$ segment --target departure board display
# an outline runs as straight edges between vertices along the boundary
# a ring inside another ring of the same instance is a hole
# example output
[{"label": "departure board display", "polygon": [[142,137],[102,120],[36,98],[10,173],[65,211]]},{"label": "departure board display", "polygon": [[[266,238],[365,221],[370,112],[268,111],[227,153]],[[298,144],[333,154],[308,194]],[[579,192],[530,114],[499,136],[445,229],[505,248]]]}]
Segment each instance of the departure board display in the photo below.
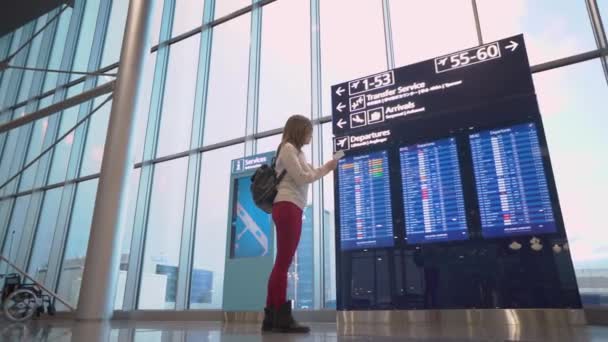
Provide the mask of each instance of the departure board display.
[{"label": "departure board display", "polygon": [[409,243],[420,243],[455,240],[464,240],[468,238],[468,234],[463,193],[455,138],[448,138],[427,143],[408,146],[400,148],[401,175],[403,188],[403,193],[406,237]]},{"label": "departure board display", "polygon": [[[472,310],[516,307],[523,309],[569,309],[582,307],[571,255],[564,252],[569,243],[557,193],[541,116],[523,34],[461,49],[412,64],[338,80],[324,94],[326,112],[331,111],[331,123],[323,121],[323,135],[331,125],[333,158],[340,161],[333,174],[334,208],[326,206],[324,214],[334,217],[333,239],[325,249],[335,248],[331,262],[335,262],[336,280],[335,306],[338,311],[417,310]],[[329,146],[323,146],[323,159],[329,159]]]},{"label": "departure board display", "polygon": [[372,152],[372,153],[346,157],[340,160],[338,167],[338,180],[339,184],[341,249],[344,250],[393,246],[393,229],[392,210],[389,177],[389,166],[388,155],[386,151]]},{"label": "departure board display", "polygon": [[524,234],[534,234],[555,232],[556,228],[536,127],[534,123],[528,123],[505,128],[485,131],[470,135],[470,139],[481,219],[483,237],[497,237]]}]

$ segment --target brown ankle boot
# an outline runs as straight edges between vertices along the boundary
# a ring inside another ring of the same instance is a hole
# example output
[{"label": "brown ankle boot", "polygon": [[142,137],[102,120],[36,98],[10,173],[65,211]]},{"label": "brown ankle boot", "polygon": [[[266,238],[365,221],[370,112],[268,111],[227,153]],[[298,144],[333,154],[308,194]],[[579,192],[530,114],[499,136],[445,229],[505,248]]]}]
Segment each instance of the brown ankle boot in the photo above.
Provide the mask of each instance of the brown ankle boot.
[{"label": "brown ankle boot", "polygon": [[267,307],[268,308],[264,308],[264,319],[262,325],[262,332],[267,332],[272,331],[274,326],[274,322],[275,310]]},{"label": "brown ankle boot", "polygon": [[292,315],[292,306],[291,301],[287,301],[275,312],[274,321],[274,325],[273,332],[290,333],[310,333],[310,328],[306,326],[302,326],[295,321]]}]

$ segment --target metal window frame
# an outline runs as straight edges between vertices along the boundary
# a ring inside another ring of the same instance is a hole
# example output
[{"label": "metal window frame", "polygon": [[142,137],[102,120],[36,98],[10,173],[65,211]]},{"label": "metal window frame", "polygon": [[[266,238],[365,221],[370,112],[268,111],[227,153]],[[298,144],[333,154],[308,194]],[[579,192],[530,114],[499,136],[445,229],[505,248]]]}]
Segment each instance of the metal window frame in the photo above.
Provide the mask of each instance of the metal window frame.
[{"label": "metal window frame", "polygon": [[[15,49],[19,48],[19,44],[24,41],[24,33],[31,23],[30,24],[26,24],[12,32],[12,36],[11,41],[8,47],[8,52],[9,54]],[[8,93],[8,89],[4,89],[4,93],[0,93],[0,103],[6,102],[5,99]],[[3,82],[0,86],[0,89],[3,84],[9,85]],[[9,78],[10,75],[6,75],[8,76],[4,78]]]},{"label": "metal window frame", "polygon": [[[0,64],[6,64],[24,49],[40,34],[48,27],[55,24],[58,20],[57,20],[60,16],[69,6],[64,4],[60,9],[56,9],[49,12],[50,13],[54,13],[52,18],[48,19],[44,26],[38,30],[32,33],[32,35],[18,48],[10,55],[1,61],[0,60]],[[34,22],[37,20],[33,20]]]},{"label": "metal window frame", "polygon": [[472,8],[474,16],[475,26],[477,35],[478,43],[479,45],[483,45],[483,36],[481,27],[481,23],[477,4],[477,0],[471,0]]},{"label": "metal window frame", "polygon": [[390,6],[389,0],[382,0],[383,14],[384,32],[385,38],[386,52],[387,64],[389,70],[395,68],[395,60],[394,45],[392,31],[392,26]]},{"label": "metal window frame", "polygon": [[[28,104],[29,102],[34,101],[40,100],[49,96],[51,96],[58,92],[62,90],[68,89],[74,86],[84,82],[88,76],[84,76],[63,84],[59,84],[56,88],[50,90],[39,94],[32,97],[26,100],[4,108],[5,109],[0,109],[0,118],[6,113],[10,111]],[[99,69],[93,72],[95,74],[104,74],[108,71],[112,70],[118,67],[118,63],[114,63]],[[64,72],[67,74],[73,74],[75,73],[69,72]]]},{"label": "metal window frame", "polygon": [[[84,14],[84,2],[79,2],[74,6],[70,20],[66,40],[63,46],[63,53],[61,61],[61,69],[68,70],[72,65],[76,51],[79,33],[81,27]],[[59,219],[62,209],[60,204],[57,219],[55,222],[53,237],[47,270],[44,278],[41,282],[47,287],[55,290],[56,281],[64,246],[62,238],[62,232],[57,229],[61,226]],[[52,152],[45,155],[38,163],[33,188],[41,188],[45,186],[49,175],[54,153]],[[54,144],[59,133],[61,119],[63,112],[49,119],[45,136],[41,148],[44,149],[53,144]],[[44,192],[33,192],[30,201],[30,208],[33,212],[40,213],[42,209],[43,203]],[[58,103],[64,101],[67,95],[67,88],[56,91],[53,97],[54,103]],[[57,82],[58,86],[67,82],[69,78],[69,74],[62,74],[57,77]],[[65,209],[62,210],[71,210],[71,208]]]},{"label": "metal window frame", "polygon": [[[0,124],[0,133],[6,132],[32,122],[57,113],[64,110],[81,104],[102,95],[113,91],[116,81],[114,80],[93,88],[92,88],[77,95],[65,99],[58,103],[52,104],[47,107],[32,111],[28,114],[3,124]],[[37,103],[40,99],[34,99],[29,103]]]},{"label": "metal window frame", "polygon": [[[278,128],[261,132],[248,136],[236,138],[213,144],[208,145],[169,155],[157,158],[146,159],[135,164],[135,167],[141,167],[144,165],[149,165],[180,158],[188,155],[194,153],[206,152],[225,147],[245,142],[246,139],[259,139],[282,133],[282,128]],[[564,67],[599,58],[608,56],[608,49],[598,49],[546,62],[531,66],[530,70],[532,74],[538,73]],[[330,114],[313,120],[313,125],[331,122],[332,118]]]},{"label": "metal window frame", "polygon": [[[37,225],[38,219],[41,209],[35,202],[32,202],[30,197],[25,223],[23,227],[23,233],[17,257],[14,261],[17,266],[26,269],[29,265],[29,260],[33,251],[32,247]],[[57,9],[50,12],[49,16],[53,15],[52,19],[49,19],[45,28],[49,28],[43,34],[40,49],[37,57],[36,66],[44,67],[48,65],[50,59],[54,36],[55,36],[59,21],[57,19],[62,12]],[[21,160],[12,163],[19,167],[11,168],[11,175],[19,172],[18,176],[15,178],[20,187],[22,175],[21,170],[25,168],[26,163],[31,141],[34,134],[34,125],[33,123],[23,128],[24,138],[21,143],[24,145]],[[36,94],[41,90],[44,84],[45,76],[43,73],[34,73],[29,91],[29,96]],[[30,102],[26,107],[26,113],[38,109],[40,100]]]},{"label": "metal window frame", "polygon": [[[61,253],[56,253],[54,261],[57,268],[52,270],[54,275],[52,285],[54,290],[59,293],[62,276],[62,270],[65,259],[65,252],[72,229],[90,229],[90,227],[72,227],[71,223],[79,183],[66,183],[62,190],[61,200],[55,230]],[[91,50],[88,59],[87,70],[93,70],[98,69],[101,59],[113,1],[102,1],[98,5]],[[88,129],[89,118],[83,124],[74,131],[74,138],[72,143],[66,171],[65,180],[69,180],[78,177],[82,161]],[[83,120],[92,110],[93,99],[80,104],[77,121]],[[88,77],[84,83],[84,91],[92,89],[97,85],[97,77]],[[89,23],[84,22],[85,13],[87,8],[85,3],[82,11],[81,28]],[[80,47],[77,43],[74,48],[74,56]],[[49,174],[55,161],[53,155],[53,160],[50,164]]]},{"label": "metal window frame", "polygon": [[[250,137],[258,132],[259,103],[260,79],[261,46],[263,18],[262,3],[253,0],[251,12],[250,27],[250,44],[248,64],[248,85],[247,92],[246,115],[245,136]],[[256,154],[256,144],[254,140],[250,138],[245,138],[245,156]]]},{"label": "metal window frame", "polygon": [[[547,62],[535,65],[531,67],[531,73],[535,74],[568,66],[599,58],[608,57],[608,48],[601,50],[594,50],[579,54]],[[214,144],[196,148],[163,157],[150,159],[143,162],[134,163],[134,168],[141,168],[148,165],[155,164],[184,157],[193,154],[207,152],[245,142],[245,137],[241,137]],[[8,195],[1,196],[0,201],[8,199],[12,197],[17,197],[31,192],[42,191],[58,187],[71,182],[67,182],[55,183],[49,186],[39,187],[26,191]],[[282,127],[253,134],[250,138],[257,140],[277,135],[282,133]],[[331,116],[324,116],[313,121],[313,125],[321,125],[325,123],[331,122]],[[56,104],[59,109],[50,114],[54,114],[63,109],[75,106],[71,105],[64,106],[64,101]],[[107,93],[103,92],[98,94],[89,96],[95,97]],[[77,178],[80,179],[89,180],[91,176]]]},{"label": "metal window frame", "polygon": [[[5,67],[23,70],[21,83],[17,91],[17,96],[14,102],[19,102],[22,97],[29,98],[31,92],[32,84],[34,77],[37,73],[31,73],[32,77],[28,80],[27,75],[28,75],[27,71],[32,67],[31,62],[33,62],[34,66],[33,70],[38,64],[42,46],[44,42],[43,38],[44,35],[40,37],[38,41],[36,39],[37,36],[45,31],[48,33],[49,31],[44,29],[53,26],[58,16],[56,13],[47,13],[32,21],[34,25],[34,31],[20,51],[26,51],[25,55],[27,56],[24,61],[23,65],[5,65]],[[38,51],[34,51],[37,44],[38,46]],[[52,18],[48,19],[51,14],[54,14]],[[38,29],[41,24],[42,28]]]},{"label": "metal window frame", "polygon": [[[596,42],[598,49],[603,50],[608,49],[608,41],[606,31],[605,31],[599,7],[596,0],[585,0],[589,16],[590,21]],[[608,56],[604,56],[600,57],[600,58],[607,84],[608,82]],[[608,13],[604,13],[604,15],[608,15]]]},{"label": "metal window frame", "polygon": [[[140,168],[145,165],[155,164],[188,156],[188,155],[198,153],[207,152],[245,142],[246,138],[257,140],[283,133],[282,132],[282,127],[270,130],[259,132],[247,137],[241,137],[201,147],[193,148],[186,151],[158,158],[154,158],[143,161],[134,164],[134,168]],[[608,48],[601,50],[594,50],[579,54],[535,65],[531,67],[531,73],[538,73],[551,70],[576,64],[595,59],[603,58],[608,56]],[[67,103],[68,100],[54,104],[52,110],[50,106],[34,113],[42,112],[41,117],[47,116],[81,103],[90,99],[104,94],[110,92],[114,81],[112,81],[94,89],[95,92],[91,91],[86,97],[80,95],[70,98],[78,103]],[[324,116],[313,121],[314,124],[323,124],[331,121],[331,116]],[[0,197],[1,200],[16,196],[16,194]]]},{"label": "metal window frame", "polygon": [[[180,41],[186,39],[199,33],[229,21],[250,12],[255,8],[264,6],[279,0],[255,0],[258,2],[252,2],[252,4],[242,8],[224,16],[198,27],[174,37],[165,39],[159,39],[160,43],[156,45],[151,48],[151,53],[156,51],[163,46],[171,45]],[[205,0],[208,1],[218,1],[216,0]]]},{"label": "metal window frame", "polygon": [[[206,23],[199,27],[186,32],[172,38],[171,37],[171,31],[164,38],[159,36],[160,43],[151,47],[151,52],[156,52],[159,48],[173,44],[205,31],[250,12],[255,8],[260,8],[279,0],[258,0],[257,2],[219,18]],[[84,76],[57,87],[57,88],[50,90],[35,97],[0,110],[1,113],[14,109],[26,104],[29,101],[35,99],[40,99],[53,94],[61,89],[68,88],[84,81],[88,77]],[[117,62],[94,71],[92,73],[103,74],[119,66]],[[165,6],[167,1],[176,1],[174,0],[165,0]],[[164,14],[165,12],[163,8],[163,23],[164,21]],[[61,70],[66,70],[68,69],[61,68]],[[215,0],[206,0],[209,1],[217,1]]]},{"label": "metal window frame", "polygon": [[26,67],[9,65],[5,68],[12,69],[18,69],[28,71],[48,72],[51,73],[63,73],[75,75],[94,76],[103,76],[116,77],[118,73],[105,73],[92,71],[88,72],[82,71],[71,71],[55,69],[44,68]]},{"label": "metal window frame", "polygon": [[[313,122],[313,133],[315,138],[312,144],[312,154],[311,158],[314,166],[319,166],[323,164],[322,121],[322,102],[323,100],[321,44],[321,0],[310,0],[311,60],[311,110]],[[325,281],[323,269],[324,265],[323,237],[326,229],[323,219],[323,182],[319,181],[312,184],[312,209],[313,241],[313,308],[317,310],[324,307],[325,299],[324,285]]]},{"label": "metal window frame", "polygon": [[[8,55],[9,55],[12,42],[14,36],[14,32],[11,32],[0,38],[3,41],[0,41],[0,58],[1,60],[5,60]],[[1,85],[2,81],[3,78],[6,73],[6,69],[0,69],[0,83]]]},{"label": "metal window frame", "polygon": [[[31,252],[31,243],[33,243],[34,228],[36,227],[43,193],[32,190],[25,192],[34,195],[29,204],[28,211],[28,220],[26,224],[26,236],[20,241],[29,245],[29,248],[24,248],[24,252],[19,255],[20,263],[27,264]],[[110,2],[104,2],[101,6],[96,24],[96,29],[93,42],[93,51],[89,57],[89,65],[94,64],[99,64],[100,53],[103,48],[102,42],[107,30],[107,23],[109,12]],[[76,39],[81,33],[79,29],[82,24],[82,16],[84,9],[83,7],[80,15],[70,21],[71,34],[66,38],[64,53],[62,59],[62,66],[68,66],[72,64],[76,47]],[[46,46],[41,48],[38,59],[46,59],[43,64],[48,63],[54,32],[51,32],[49,37],[45,37]],[[35,183],[44,184],[46,180],[46,174],[50,165],[48,162],[38,169]],[[31,93],[35,93],[41,90],[45,75],[41,74],[35,74],[39,78],[33,80]],[[56,254],[57,248],[52,248],[53,253],[50,256],[49,271],[46,276],[57,277],[51,274],[57,273],[57,268],[52,266],[53,259],[57,259],[56,255],[62,254],[62,252]],[[71,204],[64,205],[65,197],[59,210],[59,215],[63,215],[71,216]],[[54,246],[65,248],[64,242],[57,238],[58,234],[57,226],[55,226],[55,232],[53,242]],[[43,145],[54,144],[53,137],[57,133],[52,131],[46,135]],[[80,162],[72,162],[72,169],[78,170],[80,166]],[[38,105],[37,100],[32,101],[27,108],[34,108]],[[65,91],[60,94],[55,94],[55,99],[59,100],[65,96]],[[81,144],[72,144],[73,149],[84,144],[84,137]],[[81,107],[81,115],[86,115],[84,105]],[[63,185],[75,184],[77,182],[69,181]],[[23,154],[24,159],[27,154],[27,147]],[[64,194],[68,186],[64,186]],[[16,195],[21,196],[26,195],[23,193]],[[45,187],[52,188],[57,186],[47,186]],[[67,101],[62,103],[65,107]],[[47,277],[47,282],[53,283],[53,281],[49,281]],[[103,15],[104,7],[106,15]],[[31,126],[25,128],[31,130]],[[91,179],[97,178],[94,175]],[[58,84],[62,81],[58,79]],[[47,158],[48,161],[53,158]],[[76,170],[71,173],[77,173]],[[37,87],[38,89],[32,90]]]},{"label": "metal window frame", "polygon": [[38,188],[25,190],[24,191],[20,191],[14,194],[9,195],[0,197],[0,203],[6,200],[13,198],[17,198],[23,196],[34,194],[43,193],[47,191],[59,188],[65,187],[66,185],[82,183],[83,182],[99,178],[100,173],[93,174],[69,180],[51,184],[43,186]]},{"label": "metal window frame", "polygon": [[[17,144],[24,139],[24,130],[17,130],[19,131],[7,132],[0,134],[0,162],[9,163],[8,158],[11,159],[7,172],[7,179],[13,170],[13,161],[18,161],[20,152],[22,154],[22,147],[10,151],[6,150],[7,141],[9,138],[10,133],[17,134]],[[14,206],[17,198],[14,197],[6,201],[8,202],[0,208],[0,253],[2,253],[8,239],[9,233],[10,223],[12,219]],[[9,82],[14,85],[8,89],[5,98],[10,103],[16,102],[24,72],[16,69],[10,76]],[[30,39],[34,32],[37,20],[33,20],[24,27],[24,31],[20,38],[21,46]],[[29,45],[25,44],[25,48],[21,49],[22,53],[15,57],[15,63],[23,65],[27,63],[30,47]],[[18,187],[19,181],[18,179],[8,185],[6,188],[2,189],[2,193],[8,193],[15,192]],[[15,117],[15,111],[12,112],[11,117]]]},{"label": "metal window frame", "polygon": [[[24,70],[14,70],[10,75],[10,78],[6,80],[12,85],[7,89],[2,102],[13,104],[17,101],[24,73]],[[14,63],[17,65],[26,65],[31,45],[23,43],[29,41],[29,40],[35,29],[36,21],[34,20],[24,26],[20,39],[22,45],[25,46],[21,51],[22,53],[14,57]],[[0,161],[5,158],[5,147],[9,134],[0,134],[0,157],[1,155]],[[9,116],[11,120],[15,118],[15,110],[11,110],[12,114]]]},{"label": "metal window frame", "polygon": [[[193,269],[197,226],[197,222],[202,155],[201,153],[194,153],[189,156],[183,215],[177,284],[176,305],[176,310],[190,309],[191,287],[191,280]],[[199,146],[203,143],[207,100],[211,57],[211,49],[213,37],[213,30],[206,30],[201,33],[199,48],[199,59],[197,69],[196,91],[190,142],[190,148]],[[203,12],[203,25],[213,20],[215,9],[215,1],[206,0],[204,5]]]}]

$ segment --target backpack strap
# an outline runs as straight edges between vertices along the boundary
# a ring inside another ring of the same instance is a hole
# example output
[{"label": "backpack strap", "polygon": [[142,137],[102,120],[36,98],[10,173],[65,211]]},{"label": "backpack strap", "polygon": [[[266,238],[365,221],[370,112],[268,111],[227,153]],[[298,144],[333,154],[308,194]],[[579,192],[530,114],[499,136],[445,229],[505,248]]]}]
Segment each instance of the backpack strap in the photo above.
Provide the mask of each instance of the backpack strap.
[{"label": "backpack strap", "polygon": [[[272,165],[271,166],[273,170],[276,170],[276,162],[278,158],[280,152],[283,145],[284,144],[280,144],[277,150],[277,152],[275,156],[272,161]],[[283,170],[277,178],[277,182],[275,183],[278,185],[280,183],[287,173],[287,171],[288,170],[284,169]]]},{"label": "backpack strap", "polygon": [[283,145],[282,142],[278,147],[276,155],[273,157],[271,165],[272,168],[275,169],[277,160],[279,156],[281,149]]},{"label": "backpack strap", "polygon": [[278,177],[277,180],[277,184],[279,184],[285,176],[287,173],[288,172],[284,169]]}]

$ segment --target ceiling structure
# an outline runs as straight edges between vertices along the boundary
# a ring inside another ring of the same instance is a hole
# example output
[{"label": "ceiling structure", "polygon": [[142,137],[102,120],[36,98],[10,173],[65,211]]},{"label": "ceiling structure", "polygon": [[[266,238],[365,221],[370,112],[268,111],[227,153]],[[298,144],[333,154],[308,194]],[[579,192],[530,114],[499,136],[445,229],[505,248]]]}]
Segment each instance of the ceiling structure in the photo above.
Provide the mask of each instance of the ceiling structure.
[{"label": "ceiling structure", "polygon": [[64,3],[73,3],[73,0],[6,0],[0,6],[0,37],[1,37],[10,32],[48,12]]}]

